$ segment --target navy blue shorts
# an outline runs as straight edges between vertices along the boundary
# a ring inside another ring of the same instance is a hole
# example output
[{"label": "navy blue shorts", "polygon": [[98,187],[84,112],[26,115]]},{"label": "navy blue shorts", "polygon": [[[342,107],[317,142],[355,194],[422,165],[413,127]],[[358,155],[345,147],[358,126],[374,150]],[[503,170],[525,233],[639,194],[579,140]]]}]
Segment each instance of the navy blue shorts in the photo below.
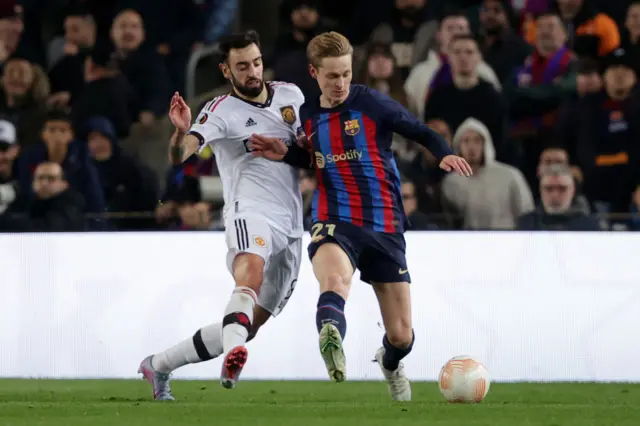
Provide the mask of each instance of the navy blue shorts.
[{"label": "navy blue shorts", "polygon": [[337,221],[323,221],[312,224],[311,233],[312,240],[308,248],[309,259],[312,259],[320,246],[326,243],[334,243],[339,245],[349,257],[354,268],[360,270],[362,282],[370,283],[411,282],[406,260],[406,243],[403,234],[377,232],[348,223]]}]

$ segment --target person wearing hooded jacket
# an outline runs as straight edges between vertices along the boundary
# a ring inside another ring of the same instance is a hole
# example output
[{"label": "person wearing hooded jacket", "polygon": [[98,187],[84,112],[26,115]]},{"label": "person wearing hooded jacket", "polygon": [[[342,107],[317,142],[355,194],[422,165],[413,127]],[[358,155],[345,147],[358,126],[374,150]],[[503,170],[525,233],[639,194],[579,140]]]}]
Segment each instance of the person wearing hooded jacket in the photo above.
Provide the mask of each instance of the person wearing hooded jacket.
[{"label": "person wearing hooded jacket", "polygon": [[442,193],[445,209],[452,211],[453,216],[461,219],[460,227],[467,229],[514,229],[518,217],[534,209],[533,197],[523,175],[518,169],[495,160],[495,148],[488,128],[476,118],[469,118],[461,124],[454,135],[453,142],[454,151],[465,159],[473,167],[473,175],[469,177],[458,177],[450,174],[445,177],[442,184]]},{"label": "person wearing hooded jacket", "polygon": [[[98,172],[107,205],[107,211],[120,213],[125,212],[150,212],[154,210],[158,201],[158,186],[153,173],[144,166],[131,157],[124,153],[119,143],[113,124],[105,117],[96,116],[89,119],[84,130],[90,156]],[[154,226],[154,221],[132,218],[115,220],[111,222],[117,230],[137,230],[150,228]]]}]

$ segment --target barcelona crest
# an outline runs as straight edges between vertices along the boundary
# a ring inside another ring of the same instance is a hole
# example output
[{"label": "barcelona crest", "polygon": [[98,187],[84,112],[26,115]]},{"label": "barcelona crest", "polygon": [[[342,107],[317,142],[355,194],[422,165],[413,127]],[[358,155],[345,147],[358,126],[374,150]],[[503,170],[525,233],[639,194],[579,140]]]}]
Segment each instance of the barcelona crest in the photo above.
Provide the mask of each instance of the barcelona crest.
[{"label": "barcelona crest", "polygon": [[292,125],[296,122],[296,115],[293,106],[286,106],[281,108],[280,107],[281,114],[283,119],[287,124]]},{"label": "barcelona crest", "polygon": [[354,136],[358,134],[360,130],[360,128],[358,120],[349,120],[345,122],[344,130],[346,134],[350,136]]}]

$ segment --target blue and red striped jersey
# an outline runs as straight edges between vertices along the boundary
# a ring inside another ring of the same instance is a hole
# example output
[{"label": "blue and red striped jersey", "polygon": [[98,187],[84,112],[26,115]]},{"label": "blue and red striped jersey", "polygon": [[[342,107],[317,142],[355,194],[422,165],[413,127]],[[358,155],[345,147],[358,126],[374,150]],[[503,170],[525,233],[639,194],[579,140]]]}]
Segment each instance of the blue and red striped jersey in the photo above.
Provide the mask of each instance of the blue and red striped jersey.
[{"label": "blue and red striped jersey", "polygon": [[300,112],[305,134],[313,152],[311,161],[316,170],[317,186],[313,201],[312,212],[313,221],[333,220],[347,222],[379,232],[392,233],[403,233],[407,226],[407,220],[402,203],[400,175],[391,148],[393,134],[397,133],[426,146],[438,160],[453,153],[446,141],[418,120],[400,104],[379,92],[361,85],[351,85],[349,97],[342,104],[330,109],[320,107],[319,99],[304,105]]}]

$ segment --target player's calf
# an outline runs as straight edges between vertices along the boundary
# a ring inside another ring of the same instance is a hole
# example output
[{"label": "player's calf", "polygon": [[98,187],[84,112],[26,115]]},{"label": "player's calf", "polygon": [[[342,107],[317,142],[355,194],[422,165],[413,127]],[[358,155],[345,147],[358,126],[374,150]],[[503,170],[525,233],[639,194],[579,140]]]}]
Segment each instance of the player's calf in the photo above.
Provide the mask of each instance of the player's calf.
[{"label": "player's calf", "polygon": [[346,319],[344,315],[344,311],[345,301],[343,297],[332,291],[326,291],[320,295],[317,306],[316,323],[319,334],[319,348],[330,378],[336,382],[340,382],[346,380],[346,358],[344,352],[342,343],[346,334]]}]

